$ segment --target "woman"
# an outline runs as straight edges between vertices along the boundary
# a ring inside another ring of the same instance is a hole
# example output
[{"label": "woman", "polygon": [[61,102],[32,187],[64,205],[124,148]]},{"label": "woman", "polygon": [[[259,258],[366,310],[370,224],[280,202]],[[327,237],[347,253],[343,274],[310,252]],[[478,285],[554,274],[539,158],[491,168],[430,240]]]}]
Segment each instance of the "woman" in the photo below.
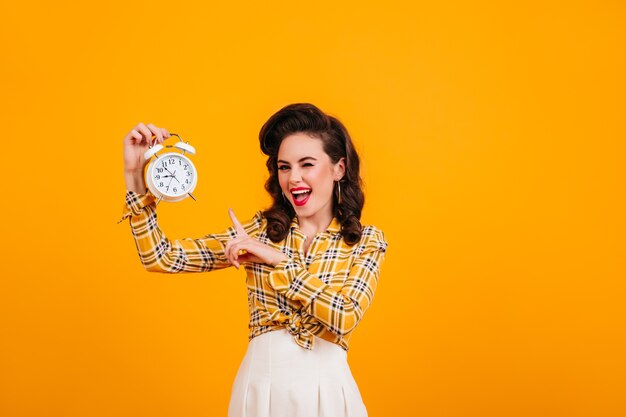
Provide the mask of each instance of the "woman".
[{"label": "woman", "polygon": [[232,266],[245,268],[250,319],[248,348],[232,386],[228,416],[233,417],[367,416],[366,409],[347,362],[347,353],[350,336],[372,302],[387,244],[382,231],[371,225],[361,226],[360,218],[364,200],[359,173],[359,159],[347,130],[340,121],[310,104],[299,103],[286,106],[273,115],[263,126],[259,135],[261,150],[266,155],[269,174],[265,187],[274,200],[270,209],[257,211],[251,219],[240,223],[233,211],[229,210],[232,225],[220,233],[210,234],[198,239],[186,238],[170,242],[158,226],[156,219],[156,199],[145,187],[143,172],[146,163],[143,154],[149,145],[162,142],[171,135],[166,129],[140,123],[124,139],[125,174],[127,189],[123,219],[129,217],[141,261],[147,270],[158,272],[206,272]]}]

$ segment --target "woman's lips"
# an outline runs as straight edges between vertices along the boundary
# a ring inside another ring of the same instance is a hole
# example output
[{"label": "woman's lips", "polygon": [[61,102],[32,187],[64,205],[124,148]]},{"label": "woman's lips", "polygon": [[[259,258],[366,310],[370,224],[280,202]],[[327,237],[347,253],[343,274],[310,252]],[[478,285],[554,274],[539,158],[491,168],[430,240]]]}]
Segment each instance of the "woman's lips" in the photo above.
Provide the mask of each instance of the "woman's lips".
[{"label": "woman's lips", "polygon": [[298,200],[292,195],[294,203],[297,206],[303,206],[306,204],[310,197],[312,193],[313,192],[309,192],[303,200]]}]

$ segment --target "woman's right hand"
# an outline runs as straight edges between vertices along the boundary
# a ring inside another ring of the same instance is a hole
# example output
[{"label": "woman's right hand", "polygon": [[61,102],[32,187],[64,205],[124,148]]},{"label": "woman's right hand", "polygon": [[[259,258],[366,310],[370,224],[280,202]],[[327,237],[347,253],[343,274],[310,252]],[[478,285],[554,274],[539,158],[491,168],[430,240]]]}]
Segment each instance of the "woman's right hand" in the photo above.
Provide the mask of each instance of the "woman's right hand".
[{"label": "woman's right hand", "polygon": [[144,155],[149,146],[155,143],[163,143],[165,139],[170,138],[170,133],[164,128],[157,128],[154,124],[150,123],[146,125],[139,123],[123,138],[124,158],[124,167],[125,173],[132,174],[143,174],[143,170],[148,162]]}]

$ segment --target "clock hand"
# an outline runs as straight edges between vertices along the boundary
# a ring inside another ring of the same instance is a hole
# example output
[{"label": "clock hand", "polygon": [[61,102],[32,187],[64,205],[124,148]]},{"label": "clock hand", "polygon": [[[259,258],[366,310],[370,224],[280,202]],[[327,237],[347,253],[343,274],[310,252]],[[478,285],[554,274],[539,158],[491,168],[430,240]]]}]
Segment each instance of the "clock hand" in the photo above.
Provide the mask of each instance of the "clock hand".
[{"label": "clock hand", "polygon": [[175,176],[176,171],[174,171],[172,175],[175,180],[176,178],[177,183],[178,181],[180,185],[180,182]]}]

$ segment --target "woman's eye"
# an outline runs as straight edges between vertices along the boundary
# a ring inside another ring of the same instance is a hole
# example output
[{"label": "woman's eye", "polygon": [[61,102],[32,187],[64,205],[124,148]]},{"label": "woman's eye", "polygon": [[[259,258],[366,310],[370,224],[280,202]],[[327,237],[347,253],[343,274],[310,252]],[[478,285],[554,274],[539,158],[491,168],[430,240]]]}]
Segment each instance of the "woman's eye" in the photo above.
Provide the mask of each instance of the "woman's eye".
[{"label": "woman's eye", "polygon": [[[283,165],[278,167],[278,170],[282,170],[289,169],[289,166],[285,165]],[[308,166],[312,166],[314,165],[310,163],[306,163],[302,165],[305,167]]]}]

